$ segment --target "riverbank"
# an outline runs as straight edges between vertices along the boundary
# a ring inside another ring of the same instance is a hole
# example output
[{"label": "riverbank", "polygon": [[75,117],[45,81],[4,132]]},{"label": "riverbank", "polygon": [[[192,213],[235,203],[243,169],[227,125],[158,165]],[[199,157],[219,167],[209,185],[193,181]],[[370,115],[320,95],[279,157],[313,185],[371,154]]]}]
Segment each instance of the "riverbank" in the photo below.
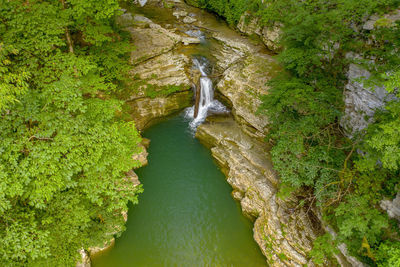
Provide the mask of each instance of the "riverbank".
[{"label": "riverbank", "polygon": [[[268,121],[265,116],[256,114],[260,103],[259,96],[268,93],[266,82],[280,71],[280,67],[271,56],[271,54],[259,40],[250,40],[227,26],[225,22],[203,10],[188,6],[183,3],[170,2],[166,4],[151,1],[142,8],[136,7],[127,8],[120,23],[129,31],[138,49],[132,52],[131,59],[133,65],[132,74],[132,83],[125,94],[127,105],[126,113],[130,115],[140,129],[145,129],[164,117],[191,104],[193,78],[191,56],[200,55],[207,57],[212,65],[211,75],[215,85],[217,98],[231,108],[233,117],[219,117],[217,121],[210,120],[199,127],[196,136],[211,149],[213,156],[227,176],[228,182],[232,185],[234,198],[240,201],[243,213],[255,220],[254,237],[271,266],[312,264],[309,259],[308,254],[312,247],[312,242],[321,231],[316,215],[304,207],[297,208],[298,198],[282,200],[277,197],[278,179],[268,158],[268,148],[262,140],[266,134]],[[172,92],[166,89],[172,87],[176,89]],[[176,101],[177,96],[183,96],[180,101]]]}]

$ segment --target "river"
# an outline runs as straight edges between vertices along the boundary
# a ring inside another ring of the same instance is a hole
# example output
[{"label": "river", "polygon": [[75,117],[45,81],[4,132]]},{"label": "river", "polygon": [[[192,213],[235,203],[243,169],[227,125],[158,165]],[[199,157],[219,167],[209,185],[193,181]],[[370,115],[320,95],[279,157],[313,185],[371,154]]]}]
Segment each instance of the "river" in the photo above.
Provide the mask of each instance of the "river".
[{"label": "river", "polygon": [[146,130],[143,135],[151,140],[149,151],[149,165],[136,171],[144,187],[144,193],[139,196],[139,204],[130,208],[128,215],[127,230],[117,240],[113,248],[92,259],[93,267],[159,266],[266,266],[266,261],[252,236],[252,223],[242,215],[239,204],[230,196],[231,188],[226,181],[224,176],[212,159],[210,151],[202,145],[193,136],[188,127],[188,122],[181,115],[168,119]]}]

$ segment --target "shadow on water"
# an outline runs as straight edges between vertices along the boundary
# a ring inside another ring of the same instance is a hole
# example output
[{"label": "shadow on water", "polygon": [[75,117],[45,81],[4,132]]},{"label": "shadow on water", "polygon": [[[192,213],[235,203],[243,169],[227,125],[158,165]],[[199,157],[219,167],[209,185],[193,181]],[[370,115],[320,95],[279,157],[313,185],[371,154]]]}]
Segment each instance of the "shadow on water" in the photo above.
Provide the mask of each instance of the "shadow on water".
[{"label": "shadow on water", "polygon": [[181,115],[168,119],[150,128],[144,132],[144,136],[151,139],[151,144],[149,150],[149,165],[137,170],[140,179],[143,184],[144,192],[139,199],[139,204],[130,208],[126,231],[116,241],[115,247],[92,260],[93,267],[130,266],[266,266],[266,261],[252,237],[252,223],[242,215],[239,204],[234,201],[230,194],[231,190],[223,175],[214,162],[208,150],[195,139],[188,129],[188,123]]}]

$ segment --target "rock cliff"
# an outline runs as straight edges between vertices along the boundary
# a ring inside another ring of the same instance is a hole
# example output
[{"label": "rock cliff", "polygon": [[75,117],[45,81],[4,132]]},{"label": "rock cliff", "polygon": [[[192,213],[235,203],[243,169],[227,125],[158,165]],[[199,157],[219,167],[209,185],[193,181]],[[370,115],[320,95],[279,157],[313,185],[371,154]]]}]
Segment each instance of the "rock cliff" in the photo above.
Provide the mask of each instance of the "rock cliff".
[{"label": "rock cliff", "polygon": [[254,238],[259,245],[270,266],[302,266],[306,264],[312,266],[307,254],[312,249],[312,242],[321,231],[319,222],[312,209],[300,208],[298,204],[300,199],[293,197],[283,200],[277,196],[279,178],[273,170],[272,165],[268,157],[268,148],[266,143],[251,137],[243,131],[242,127],[231,117],[224,117],[220,118],[209,118],[207,122],[199,126],[196,135],[205,145],[211,148],[212,155],[226,175],[228,183],[233,187],[232,196],[240,202],[244,214],[254,219]]},{"label": "rock cliff", "polygon": [[129,32],[136,48],[131,53],[130,61],[133,67],[130,72],[131,76],[131,81],[127,84],[126,100],[127,112],[135,122],[138,129],[141,130],[149,126],[159,118],[167,116],[184,108],[191,104],[192,94],[190,78],[187,70],[191,64],[190,59],[180,51],[182,45],[187,45],[199,43],[199,39],[188,36],[184,34],[176,34],[173,30],[169,30],[163,27],[144,16],[127,12],[117,19],[117,22]]}]

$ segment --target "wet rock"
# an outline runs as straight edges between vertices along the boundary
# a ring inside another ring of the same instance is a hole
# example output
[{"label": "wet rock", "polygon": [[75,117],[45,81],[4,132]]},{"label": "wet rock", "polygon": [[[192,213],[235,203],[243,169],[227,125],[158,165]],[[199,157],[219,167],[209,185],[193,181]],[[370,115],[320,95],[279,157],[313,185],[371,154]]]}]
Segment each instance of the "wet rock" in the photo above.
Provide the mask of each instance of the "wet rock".
[{"label": "wet rock", "polygon": [[113,237],[108,241],[104,242],[102,246],[100,246],[92,247],[88,249],[90,257],[94,257],[95,255],[113,247],[115,244],[115,238]]},{"label": "wet rock", "polygon": [[151,20],[148,18],[144,16],[139,14],[135,14],[133,18],[134,21],[140,23],[151,24],[153,23],[152,20]]},{"label": "wet rock", "polygon": [[174,16],[179,19],[181,17],[186,17],[188,14],[188,12],[181,10],[179,11],[175,11],[173,12],[173,16]]},{"label": "wet rock", "polygon": [[194,44],[198,44],[202,41],[198,38],[194,37],[182,37],[182,41],[184,45]]},{"label": "wet rock", "polygon": [[198,20],[194,18],[189,16],[185,16],[187,17],[184,17],[183,22],[187,24],[190,24],[197,21]]},{"label": "wet rock", "polygon": [[254,237],[271,266],[301,266],[305,264],[313,267],[313,262],[309,262],[308,253],[312,247],[312,242],[321,232],[318,222],[316,223],[313,209],[309,209],[297,207],[299,200],[293,196],[285,200],[280,199],[276,194],[278,189],[279,180],[274,171],[268,156],[268,146],[263,142],[251,137],[230,117],[211,119],[197,128],[196,136],[202,143],[211,148],[212,155],[227,175],[227,181],[232,186],[234,199],[239,200],[244,214],[255,219],[254,228]]}]

